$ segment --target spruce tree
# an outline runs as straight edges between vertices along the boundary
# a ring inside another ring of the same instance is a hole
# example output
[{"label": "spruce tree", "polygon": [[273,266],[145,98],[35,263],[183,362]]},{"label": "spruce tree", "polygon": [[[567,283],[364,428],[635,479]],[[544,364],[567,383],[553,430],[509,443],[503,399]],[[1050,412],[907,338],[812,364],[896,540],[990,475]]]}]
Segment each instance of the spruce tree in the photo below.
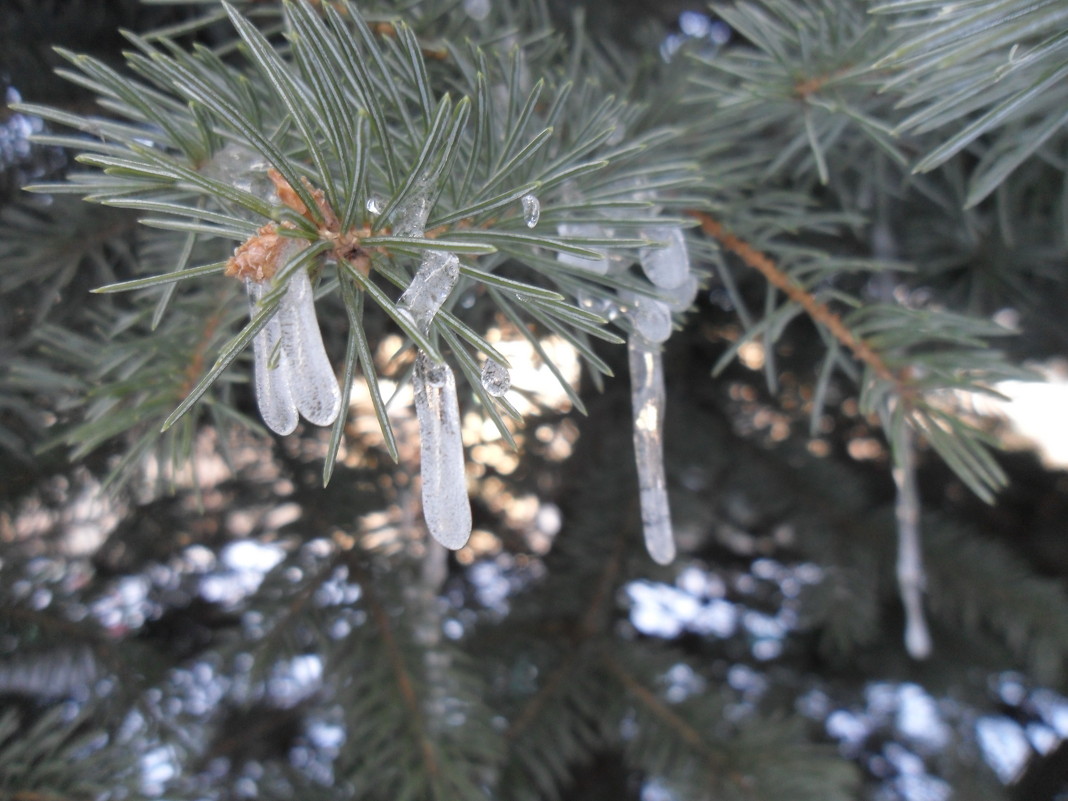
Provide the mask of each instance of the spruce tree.
[{"label": "spruce tree", "polygon": [[[119,4],[122,43],[55,49],[60,89],[24,66],[51,60],[29,44],[40,8],[19,0],[3,23],[9,105],[0,236],[0,516],[0,794],[15,801],[146,798],[465,799],[1056,799],[1068,791],[1063,664],[1068,646],[1063,479],[1028,454],[1003,453],[1004,431],[975,409],[1005,381],[1040,378],[1026,363],[1062,353],[1068,12],[1061,1],[742,0],[664,20],[645,9],[516,0],[262,0]],[[93,17],[90,0],[49,9],[58,21]]]}]

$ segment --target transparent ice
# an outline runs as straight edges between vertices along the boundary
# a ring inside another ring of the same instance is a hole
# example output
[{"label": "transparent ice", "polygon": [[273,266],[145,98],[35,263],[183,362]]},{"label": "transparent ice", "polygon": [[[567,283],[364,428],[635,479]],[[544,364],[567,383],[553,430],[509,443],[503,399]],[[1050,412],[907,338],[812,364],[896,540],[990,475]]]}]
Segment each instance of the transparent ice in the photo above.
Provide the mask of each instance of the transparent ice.
[{"label": "transparent ice", "polygon": [[663,246],[655,245],[641,248],[639,252],[639,261],[645,274],[654,285],[663,288],[674,288],[685,282],[690,273],[690,260],[684,235],[680,228],[663,226],[648,229],[642,232],[644,236],[656,242],[663,242]]},{"label": "transparent ice", "polygon": [[[312,287],[306,270],[298,269],[290,277],[275,314],[253,339],[254,379],[258,407],[265,424],[273,431],[286,436],[296,428],[298,412],[310,422],[319,425],[329,425],[337,418],[341,404],[340,388],[326,354],[316,316]],[[246,280],[251,315],[257,313],[259,301],[268,290],[268,285]],[[270,360],[277,352],[277,362],[273,365]]]},{"label": "transparent ice", "polygon": [[490,0],[464,0],[463,4],[463,8],[466,14],[471,18],[477,21],[484,20],[489,14],[491,10],[491,5]]},{"label": "transparent ice", "polygon": [[393,216],[396,221],[391,232],[396,236],[423,237],[426,223],[431,207],[431,203],[428,190],[425,184],[421,184],[410,198],[396,212]]},{"label": "transparent ice", "polygon": [[539,199],[534,194],[526,194],[521,199],[524,215],[524,221],[528,228],[535,228],[540,219],[541,207]]},{"label": "transparent ice", "polygon": [[920,521],[920,500],[915,471],[915,459],[911,430],[905,429],[902,445],[892,472],[897,491],[895,507],[898,529],[898,551],[896,569],[899,590],[906,617],[905,643],[908,653],[915,659],[925,659],[930,655],[932,648],[931,637],[927,626],[923,605],[923,594],[925,587],[925,577],[922,559]]},{"label": "transparent ice", "polygon": [[639,496],[645,543],[650,556],[660,564],[668,564],[674,559],[675,550],[663,460],[663,443],[662,438],[665,401],[662,361],[659,347],[638,335],[632,335],[628,340],[628,357],[631,383],[634,424],[633,437],[639,484]]},{"label": "transparent ice", "polygon": [[511,377],[508,369],[492,358],[488,358],[483,365],[481,372],[481,384],[488,394],[495,397],[503,396],[511,387]]},{"label": "transparent ice", "polygon": [[[609,270],[609,263],[607,255],[603,253],[599,258],[589,259],[569,253],[557,252],[557,258],[560,263],[582,270],[601,275],[607,274]],[[563,237],[581,237],[600,238],[605,234],[599,225],[587,223],[574,224],[563,223],[558,226],[558,233]],[[591,248],[595,250],[601,249]]]},{"label": "transparent ice", "polygon": [[446,547],[455,550],[465,545],[471,533],[472,517],[466,486],[459,410],[453,373],[447,365],[434,363],[422,352],[416,358],[413,374],[414,399],[420,430],[422,493],[425,520],[432,537]]},{"label": "transparent ice", "polygon": [[385,205],[385,200],[379,193],[372,193],[368,198],[366,202],[365,207],[368,213],[374,215],[380,214]]},{"label": "transparent ice", "polygon": [[455,254],[439,251],[426,251],[419,269],[398,301],[398,309],[408,312],[421,329],[427,330],[432,320],[455,286],[459,276],[459,261]]},{"label": "transparent ice", "polygon": [[628,314],[635,329],[644,339],[652,343],[664,343],[672,334],[672,310],[668,303],[658,299],[625,292],[627,303],[629,309]]}]

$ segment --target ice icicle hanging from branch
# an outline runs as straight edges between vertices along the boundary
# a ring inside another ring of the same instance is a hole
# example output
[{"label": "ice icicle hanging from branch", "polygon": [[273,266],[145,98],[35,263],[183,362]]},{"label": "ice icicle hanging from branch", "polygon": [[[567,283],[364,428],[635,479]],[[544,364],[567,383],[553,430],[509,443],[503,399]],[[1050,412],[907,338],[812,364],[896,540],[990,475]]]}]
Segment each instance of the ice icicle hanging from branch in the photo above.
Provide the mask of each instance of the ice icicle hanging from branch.
[{"label": "ice icicle hanging from branch", "polygon": [[[445,547],[455,550],[463,547],[471,535],[472,519],[466,485],[460,416],[454,374],[448,365],[435,363],[421,351],[416,357],[412,378],[414,399],[420,430],[420,443],[423,513],[430,535]],[[459,277],[459,259],[454,253],[428,250],[424,255],[421,265],[397,303],[398,310],[409,316],[422,331],[429,332],[433,319],[454,288]]]},{"label": "ice icicle hanging from branch", "polygon": [[[313,290],[306,269],[299,267],[289,275],[275,313],[253,339],[254,379],[258,407],[265,424],[273,431],[281,435],[292,433],[296,426],[298,413],[316,425],[329,425],[338,417],[341,404],[340,388],[325,351],[316,315]],[[301,241],[281,236],[272,225],[268,225],[240,246],[227,264],[227,274],[244,279],[250,302],[250,313],[255,316],[260,301],[274,284],[276,272],[305,246]]]},{"label": "ice icicle hanging from branch", "polygon": [[647,229],[642,232],[644,236],[660,244],[644,247],[639,250],[639,261],[644,272],[651,282],[659,288],[670,289],[680,286],[690,277],[690,260],[684,235],[680,228],[664,226]]},{"label": "ice icicle hanging from branch", "polygon": [[471,510],[466,485],[460,419],[454,374],[446,364],[436,364],[422,351],[416,358],[413,374],[414,401],[420,428],[420,442],[423,512],[428,529],[435,540],[450,549],[456,550],[463,547],[470,537],[472,526]]},{"label": "ice icicle hanging from branch", "polygon": [[675,549],[663,460],[663,421],[665,398],[662,362],[659,346],[635,332],[628,338],[628,353],[634,422],[633,437],[640,492],[639,496],[645,543],[649,554],[658,564],[668,564],[675,558]]},{"label": "ice icicle hanging from branch", "polygon": [[[288,366],[281,366],[285,357],[281,350],[281,326],[277,312],[253,338],[254,377],[255,394],[261,417],[268,428],[280,435],[288,435],[295,430],[298,420],[297,408],[292,396]],[[267,285],[246,279],[246,289],[249,297],[250,317],[258,312],[257,306],[266,289]],[[271,355],[277,355],[278,363],[271,366]]]},{"label": "ice icicle hanging from branch", "polygon": [[903,430],[900,443],[895,454],[895,463],[892,472],[897,491],[895,507],[898,530],[898,550],[896,571],[900,594],[906,617],[905,642],[909,654],[915,659],[925,659],[931,654],[932,645],[923,607],[923,595],[925,587],[925,578],[922,559],[920,523],[920,501],[915,472],[915,458],[912,431],[906,425]]}]

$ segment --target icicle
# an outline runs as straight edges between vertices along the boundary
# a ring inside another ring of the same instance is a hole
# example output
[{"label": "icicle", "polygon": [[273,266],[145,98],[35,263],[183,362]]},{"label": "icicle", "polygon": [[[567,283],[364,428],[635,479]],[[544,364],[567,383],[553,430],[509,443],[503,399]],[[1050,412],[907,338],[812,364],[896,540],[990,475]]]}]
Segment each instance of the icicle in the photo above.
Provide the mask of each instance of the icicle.
[{"label": "icicle", "polygon": [[[290,384],[290,375],[284,351],[279,354],[278,364],[272,367],[269,360],[281,341],[281,326],[277,312],[256,335],[253,340],[254,380],[257,405],[264,423],[278,435],[288,435],[295,430],[298,420],[296,404],[293,399]],[[246,287],[249,297],[250,317],[258,312],[257,305],[266,289],[266,285],[246,279]]]},{"label": "icicle", "polygon": [[511,378],[508,369],[493,359],[488,357],[481,370],[481,384],[488,394],[495,397],[502,397],[511,388]]},{"label": "icicle", "polygon": [[491,10],[491,5],[490,0],[464,0],[463,5],[463,9],[468,16],[476,21],[481,21],[487,18]]},{"label": "icicle", "polygon": [[419,269],[398,301],[398,308],[409,313],[418,326],[426,331],[437,312],[448,297],[459,277],[459,261],[455,254],[438,251],[426,251]]},{"label": "icicle", "polygon": [[698,279],[693,273],[689,273],[686,279],[678,286],[665,289],[660,293],[670,296],[668,305],[672,312],[681,313],[689,309],[697,295],[699,288]]},{"label": "icicle", "polygon": [[[557,252],[557,258],[560,263],[582,270],[605,276],[609,270],[609,262],[606,254],[602,253],[599,258],[589,259],[569,253]],[[565,223],[558,226],[558,233],[564,237],[574,236],[579,237],[601,238],[605,234],[599,226],[591,224],[569,224]]]},{"label": "icicle", "polygon": [[645,274],[654,285],[663,288],[674,288],[685,282],[690,273],[690,260],[684,235],[680,227],[655,227],[642,232],[650,240],[666,243],[662,246],[652,246],[641,248],[639,252],[639,261]]},{"label": "icicle", "polygon": [[297,269],[289,280],[276,317],[280,324],[282,348],[288,367],[292,395],[298,411],[311,423],[324,426],[333,423],[340,411],[341,395],[338,382],[325,351],[316,315],[313,290],[306,269]]},{"label": "icicle", "polygon": [[526,194],[521,199],[524,215],[524,220],[527,227],[532,228],[536,227],[540,219],[541,207],[539,199],[534,194]]},{"label": "icicle", "polygon": [[420,183],[414,194],[406,201],[405,205],[398,209],[395,216],[396,222],[393,227],[392,233],[396,236],[423,237],[426,222],[428,218],[431,206],[428,188],[425,183]]},{"label": "icicle", "polygon": [[420,427],[422,491],[424,517],[431,535],[444,546],[454,550],[464,547],[471,533],[472,520],[464,473],[464,458],[459,411],[453,372],[447,365],[434,363],[422,352],[416,358],[413,374],[414,399]]},{"label": "icicle", "polygon": [[646,547],[651,557],[660,564],[668,564],[674,559],[675,549],[663,461],[663,448],[662,437],[665,396],[661,355],[658,347],[638,335],[632,335],[628,341],[628,355],[631,380],[634,427],[633,435],[640,494],[640,506]]},{"label": "icicle", "polygon": [[672,310],[668,303],[655,298],[638,295],[634,293],[622,293],[629,308],[628,314],[635,329],[642,337],[652,343],[661,343],[670,338],[672,331]]},{"label": "icicle", "polygon": [[[316,315],[312,288],[306,269],[297,269],[290,276],[275,313],[253,339],[254,379],[258,407],[265,424],[273,431],[281,435],[292,433],[298,421],[298,412],[315,425],[330,425],[340,412],[341,398],[338,382],[325,352]],[[246,247],[241,259],[254,261],[262,257],[270,260],[269,264],[251,264],[234,257],[245,268],[267,269],[271,275],[275,269],[285,264],[302,244],[295,240],[287,240],[280,245],[268,234],[259,234],[270,241],[257,247]],[[245,283],[249,298],[251,315],[258,313],[258,304],[271,285],[271,279],[257,280],[247,276]]]},{"label": "icicle", "polygon": [[915,472],[912,432],[906,426],[897,462],[892,471],[897,491],[895,507],[898,529],[898,553],[896,569],[900,595],[906,616],[905,645],[911,657],[918,660],[927,658],[931,654],[932,644],[925,618],[922,598],[925,586],[925,580],[922,557],[919,522],[920,514],[920,502]]}]

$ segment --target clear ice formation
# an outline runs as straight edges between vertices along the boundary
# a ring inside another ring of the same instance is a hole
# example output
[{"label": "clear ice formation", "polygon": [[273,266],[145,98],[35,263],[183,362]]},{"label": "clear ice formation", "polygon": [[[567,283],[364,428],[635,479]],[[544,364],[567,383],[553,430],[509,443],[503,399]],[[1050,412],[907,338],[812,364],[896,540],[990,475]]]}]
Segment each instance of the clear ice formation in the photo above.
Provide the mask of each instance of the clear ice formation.
[{"label": "clear ice formation", "polygon": [[620,293],[626,302],[628,309],[628,315],[637,333],[647,341],[653,343],[661,343],[670,338],[672,331],[672,307],[666,302],[659,299],[627,292]]},{"label": "clear ice formation", "polygon": [[372,193],[366,201],[365,206],[367,213],[374,215],[378,215],[385,206],[385,200],[377,193]]},{"label": "clear ice formation", "polygon": [[467,492],[464,468],[464,457],[459,410],[454,375],[447,365],[434,363],[423,353],[418,353],[413,372],[414,401],[420,428],[421,467],[423,511],[427,527],[434,539],[449,549],[456,550],[463,547],[470,537],[472,526],[471,510]]},{"label": "clear ice formation", "polygon": [[491,4],[490,0],[464,0],[463,5],[463,9],[468,16],[476,21],[481,21],[487,18],[491,10]]},{"label": "clear ice formation", "polygon": [[535,228],[540,219],[541,207],[539,199],[534,194],[526,194],[521,199],[524,215],[524,222],[528,228]]},{"label": "clear ice formation", "polygon": [[663,246],[657,245],[644,247],[639,250],[639,261],[644,272],[651,282],[658,287],[668,289],[676,287],[684,283],[690,274],[690,261],[685,238],[681,229],[676,227],[662,226],[643,230],[644,236],[656,242],[663,242]]},{"label": "clear ice formation", "polygon": [[488,394],[495,397],[502,397],[511,388],[511,378],[508,369],[492,358],[488,358],[482,366],[481,375],[481,384]]},{"label": "clear ice formation", "polygon": [[[315,311],[313,290],[306,270],[298,269],[290,277],[279,303],[278,310],[253,339],[254,375],[257,403],[264,422],[271,430],[281,435],[287,435],[296,428],[298,413],[313,424],[326,426],[334,422],[340,412],[341,396],[339,385],[325,351]],[[266,284],[246,280],[251,313],[255,314],[260,300],[269,288]]]},{"label": "clear ice formation", "polygon": [[397,305],[399,310],[407,312],[421,329],[427,330],[434,317],[453,289],[459,277],[459,258],[453,253],[427,250],[424,255],[420,268],[398,301]]},{"label": "clear ice formation", "polygon": [[423,237],[425,226],[431,207],[430,198],[425,185],[421,185],[412,197],[407,200],[405,204],[399,208],[393,216],[396,220],[392,230],[394,236]]},{"label": "clear ice formation", "polygon": [[[609,271],[609,261],[607,255],[603,253],[599,258],[593,259],[584,258],[573,254],[560,251],[556,254],[559,262],[568,266],[600,275],[606,275]],[[558,226],[558,233],[562,236],[567,237],[571,236],[597,238],[603,237],[604,233],[598,225],[586,223],[576,224],[563,223]]]},{"label": "clear ice formation", "polygon": [[910,431],[906,431],[899,463],[891,469],[897,491],[895,507],[898,529],[898,549],[896,569],[899,590],[906,617],[905,642],[907,650],[911,657],[918,660],[928,658],[932,649],[932,640],[927,626],[923,605],[923,594],[925,587],[925,575],[922,561],[919,492],[916,480],[913,447]]},{"label": "clear ice formation", "polygon": [[663,421],[665,398],[662,361],[659,347],[636,334],[628,338],[628,355],[631,383],[634,424],[633,437],[640,492],[639,497],[646,548],[653,560],[660,564],[668,564],[676,557],[663,459]]}]

